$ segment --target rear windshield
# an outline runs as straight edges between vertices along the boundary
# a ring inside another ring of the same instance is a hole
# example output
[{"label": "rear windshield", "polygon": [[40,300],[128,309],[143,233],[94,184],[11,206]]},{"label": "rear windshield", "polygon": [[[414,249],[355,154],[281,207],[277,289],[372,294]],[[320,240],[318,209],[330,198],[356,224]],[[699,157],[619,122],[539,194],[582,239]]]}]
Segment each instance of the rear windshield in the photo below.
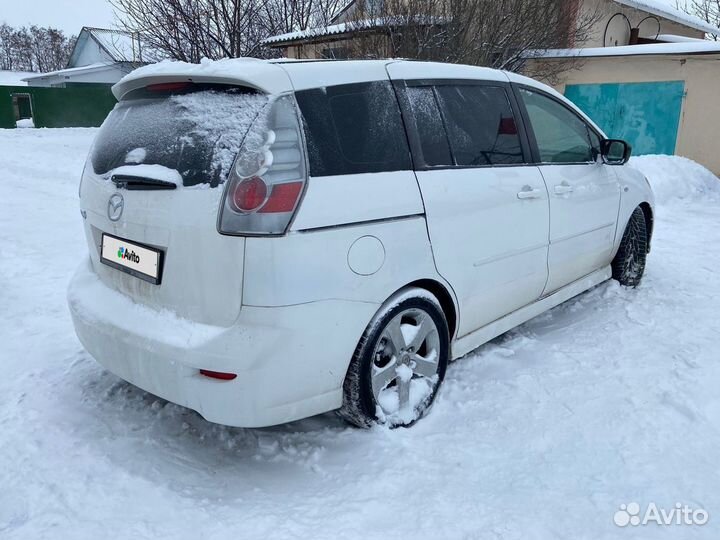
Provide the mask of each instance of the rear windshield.
[{"label": "rear windshield", "polygon": [[104,122],[96,139],[91,155],[93,171],[99,175],[110,175],[116,168],[123,167],[123,174],[133,174],[126,167],[136,165],[158,165],[179,173],[185,186],[209,184],[212,188],[224,182],[246,134],[253,123],[262,113],[268,101],[266,96],[248,89],[221,85],[204,85],[180,83],[167,83],[133,91],[119,103]]}]

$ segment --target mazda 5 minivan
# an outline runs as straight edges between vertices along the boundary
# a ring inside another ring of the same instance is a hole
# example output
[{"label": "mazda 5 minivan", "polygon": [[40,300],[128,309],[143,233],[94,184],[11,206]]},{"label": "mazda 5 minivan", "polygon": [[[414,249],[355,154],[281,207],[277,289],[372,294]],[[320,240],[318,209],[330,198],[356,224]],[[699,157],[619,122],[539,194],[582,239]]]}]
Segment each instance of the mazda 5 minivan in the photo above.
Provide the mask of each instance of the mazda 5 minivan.
[{"label": "mazda 5 minivan", "polygon": [[228,60],[194,65],[170,61],[136,70],[112,88],[119,102],[98,132],[81,180],[80,203],[89,252],[70,284],[68,299],[78,337],[91,355],[112,372],[144,390],[195,410],[210,422],[249,427],[274,425],[334,410],[356,426],[408,426],[426,414],[439,390],[449,362],[510,329],[608,279],[635,287],[643,275],[653,228],[653,194],[645,177],[625,165],[631,152],[625,141],[609,140],[588,117],[551,88],[519,75],[475,67],[405,61],[302,62]]}]

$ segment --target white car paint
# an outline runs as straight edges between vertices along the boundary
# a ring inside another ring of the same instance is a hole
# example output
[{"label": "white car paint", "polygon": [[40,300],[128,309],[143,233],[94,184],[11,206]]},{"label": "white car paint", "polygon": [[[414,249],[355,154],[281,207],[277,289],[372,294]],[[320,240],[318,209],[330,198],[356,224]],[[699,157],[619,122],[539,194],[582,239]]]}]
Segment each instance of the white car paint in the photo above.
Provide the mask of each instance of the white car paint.
[{"label": "white car paint", "polygon": [[[81,203],[91,260],[82,263],[69,288],[68,299],[78,336],[88,351],[111,371],[145,390],[198,411],[208,420],[229,425],[251,427],[278,424],[338,408],[343,401],[342,386],[348,364],[366,326],[386,300],[408,284],[421,282],[446,292],[448,317],[458,319],[451,336],[453,357],[459,357],[492,338],[610,277],[609,266],[632,210],[642,203],[653,205],[652,191],[642,176],[623,167],[611,168],[600,163],[588,166],[585,178],[571,168],[551,170],[534,165],[463,170],[374,173],[310,179],[287,233],[276,237],[220,235],[216,227],[222,189],[179,189],[168,192],[124,191],[126,211],[122,219],[112,223],[106,215],[107,199],[118,190],[110,183],[86,170],[81,186]],[[530,79],[482,68],[399,61],[286,63],[230,60],[198,65],[163,63],[137,70],[114,87],[116,97],[151,83],[189,80],[242,84],[273,94],[346,83],[404,78],[472,79],[519,83],[554,92]],[[153,285],[99,263],[99,246],[102,231],[165,251],[163,284]],[[566,179],[578,187],[573,198],[556,198],[551,188]],[[234,380],[218,381],[200,375],[199,369],[238,374]],[[598,186],[605,182],[622,197],[613,201]],[[371,259],[367,266],[357,261],[359,241],[363,255]]]}]

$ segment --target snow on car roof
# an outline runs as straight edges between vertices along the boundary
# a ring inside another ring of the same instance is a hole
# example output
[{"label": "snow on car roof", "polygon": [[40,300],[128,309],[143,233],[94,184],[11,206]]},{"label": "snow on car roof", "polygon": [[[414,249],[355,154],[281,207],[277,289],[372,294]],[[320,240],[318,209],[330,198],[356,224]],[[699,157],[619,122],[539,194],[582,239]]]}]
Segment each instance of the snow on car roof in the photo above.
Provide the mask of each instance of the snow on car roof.
[{"label": "snow on car roof", "polygon": [[252,58],[240,58],[214,61],[204,60],[198,64],[173,61],[165,61],[139,68],[127,75],[112,88],[118,100],[127,92],[152,82],[190,81],[217,82],[231,84],[241,83],[267,93],[279,93],[318,87],[388,79],[387,66],[391,64],[402,65],[402,78],[469,78],[502,80],[507,81],[507,76],[499,71],[480,67],[428,62],[419,62],[397,59],[373,60],[345,60],[309,61],[263,60]]}]

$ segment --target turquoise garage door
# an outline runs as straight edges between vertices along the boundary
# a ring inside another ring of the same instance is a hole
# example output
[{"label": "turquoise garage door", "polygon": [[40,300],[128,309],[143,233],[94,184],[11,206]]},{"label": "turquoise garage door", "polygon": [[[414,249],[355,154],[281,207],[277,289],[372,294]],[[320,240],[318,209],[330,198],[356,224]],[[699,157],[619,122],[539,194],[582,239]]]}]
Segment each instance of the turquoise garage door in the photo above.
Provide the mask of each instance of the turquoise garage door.
[{"label": "turquoise garage door", "polygon": [[684,94],[684,81],[668,81],[667,82],[567,85],[565,94],[601,127],[609,137],[624,139],[631,143],[634,155],[653,154],[674,154],[675,150]]}]

